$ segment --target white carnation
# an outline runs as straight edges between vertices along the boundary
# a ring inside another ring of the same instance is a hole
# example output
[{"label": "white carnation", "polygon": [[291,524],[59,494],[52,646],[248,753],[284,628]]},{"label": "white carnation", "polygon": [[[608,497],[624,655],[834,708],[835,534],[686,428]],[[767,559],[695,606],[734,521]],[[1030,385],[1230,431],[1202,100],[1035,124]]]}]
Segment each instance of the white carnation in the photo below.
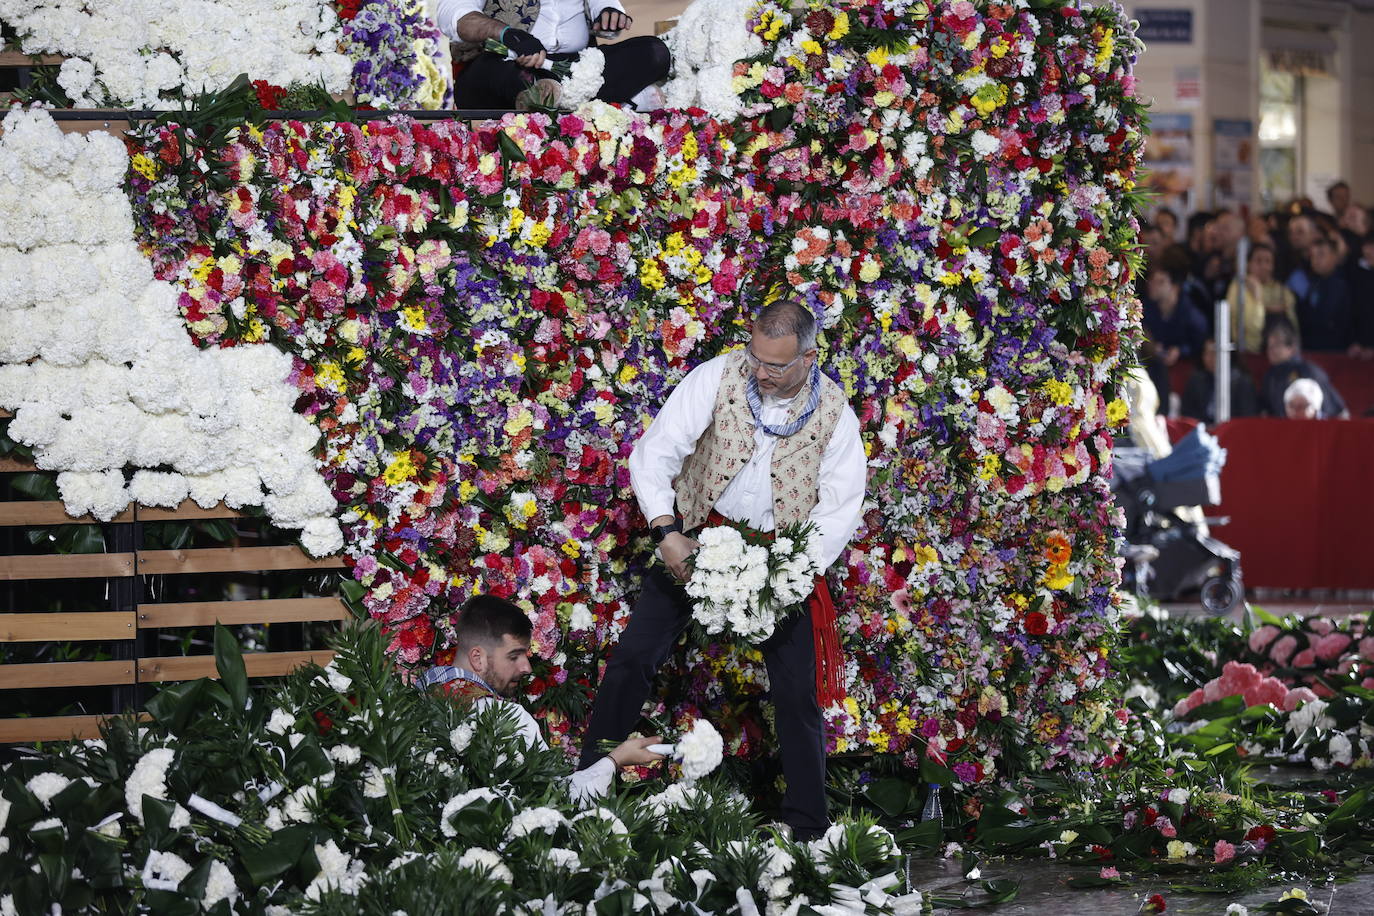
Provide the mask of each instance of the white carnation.
[{"label": "white carnation", "polygon": [[26,784],[26,788],[35,795],[41,804],[46,808],[50,806],[51,799],[65,789],[71,784],[71,780],[56,773],[47,772],[38,774],[30,779]]},{"label": "white carnation", "polygon": [[546,807],[536,807],[523,810],[514,816],[508,829],[508,837],[517,838],[539,831],[550,835],[561,826],[567,823],[566,819],[561,813],[554,809]]},{"label": "white carnation", "polygon": [[698,718],[694,723],[691,731],[681,737],[675,745],[675,753],[680,757],[685,779],[694,780],[709,774],[719,766],[723,758],[723,741],[720,735],[708,721]]},{"label": "white carnation", "polygon": [[207,910],[222,900],[228,900],[232,906],[239,896],[239,892],[232,873],[222,861],[216,860],[211,863],[210,871],[202,901],[202,906]]},{"label": "white carnation", "polygon": [[478,847],[474,847],[465,851],[458,861],[458,867],[486,873],[493,879],[508,884],[513,882],[513,874],[505,864],[498,853]]},{"label": "white carnation", "polygon": [[174,751],[169,748],[159,748],[143,754],[125,784],[125,799],[129,811],[142,825],[144,821],[143,808],[143,799],[145,795],[161,800],[167,800],[166,773],[174,757]]}]

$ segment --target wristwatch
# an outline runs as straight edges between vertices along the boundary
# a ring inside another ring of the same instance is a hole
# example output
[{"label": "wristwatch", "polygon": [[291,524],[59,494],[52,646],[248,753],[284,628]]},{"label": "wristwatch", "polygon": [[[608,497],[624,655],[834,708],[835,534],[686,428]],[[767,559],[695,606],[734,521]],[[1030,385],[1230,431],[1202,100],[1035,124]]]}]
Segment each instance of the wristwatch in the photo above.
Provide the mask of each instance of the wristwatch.
[{"label": "wristwatch", "polygon": [[663,525],[651,526],[649,532],[651,538],[655,544],[660,544],[669,533],[676,532],[681,533],[683,529],[681,519],[675,518],[672,523]]}]

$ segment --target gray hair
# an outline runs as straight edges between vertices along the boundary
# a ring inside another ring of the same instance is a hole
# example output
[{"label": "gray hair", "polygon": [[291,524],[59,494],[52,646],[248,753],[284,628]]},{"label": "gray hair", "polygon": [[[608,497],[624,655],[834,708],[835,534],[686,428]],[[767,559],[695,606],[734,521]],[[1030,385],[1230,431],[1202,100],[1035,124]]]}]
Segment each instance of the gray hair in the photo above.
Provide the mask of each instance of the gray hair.
[{"label": "gray hair", "polygon": [[814,314],[807,305],[791,300],[784,299],[769,304],[760,309],[755,318],[755,327],[768,338],[775,339],[794,335],[798,344],[798,353],[803,353],[815,348],[818,329],[818,323]]},{"label": "gray hair", "polygon": [[1320,414],[1324,398],[1322,389],[1318,382],[1309,378],[1300,378],[1293,381],[1284,391],[1283,400],[1285,409],[1295,400],[1302,398],[1315,413]]}]

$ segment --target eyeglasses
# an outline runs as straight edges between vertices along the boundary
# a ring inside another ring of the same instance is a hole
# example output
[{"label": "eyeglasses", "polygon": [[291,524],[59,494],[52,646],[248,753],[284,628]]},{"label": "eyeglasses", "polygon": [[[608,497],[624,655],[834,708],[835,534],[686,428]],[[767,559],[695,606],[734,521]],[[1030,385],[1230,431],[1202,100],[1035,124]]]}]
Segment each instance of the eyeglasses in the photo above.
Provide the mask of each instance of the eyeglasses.
[{"label": "eyeglasses", "polygon": [[751,349],[746,348],[745,352],[747,361],[752,370],[757,371],[761,366],[767,375],[774,378],[782,376],[793,366],[804,357],[804,353],[799,355],[787,364],[781,365],[770,363],[766,363],[760,360],[753,354]]}]

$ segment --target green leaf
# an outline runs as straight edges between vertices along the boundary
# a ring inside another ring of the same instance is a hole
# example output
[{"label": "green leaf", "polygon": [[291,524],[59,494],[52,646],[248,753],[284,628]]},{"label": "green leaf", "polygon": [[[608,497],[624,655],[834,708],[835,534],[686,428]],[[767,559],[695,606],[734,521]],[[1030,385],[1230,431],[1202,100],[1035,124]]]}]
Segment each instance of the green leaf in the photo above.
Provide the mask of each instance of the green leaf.
[{"label": "green leaf", "polygon": [[43,500],[53,500],[60,499],[60,493],[55,480],[51,475],[36,472],[18,474],[10,477],[10,483],[13,488],[28,497]]},{"label": "green leaf", "polygon": [[927,757],[922,759],[920,769],[922,782],[934,783],[944,786],[953,785],[955,777],[952,771],[931,759]]},{"label": "green leaf", "polygon": [[1369,800],[1369,790],[1365,788],[1358,791],[1353,794],[1330,814],[1327,820],[1327,826],[1333,826],[1342,821],[1352,819],[1364,808]]},{"label": "green leaf", "polygon": [[237,638],[224,626],[217,623],[215,628],[214,649],[217,670],[224,687],[228,692],[233,702],[235,710],[242,710],[247,707],[248,691],[248,684],[245,664]]},{"label": "green leaf", "polygon": [[866,787],[864,793],[867,798],[887,815],[895,818],[916,810],[915,793],[910,783],[896,778],[888,778],[875,781]]},{"label": "green leaf", "polygon": [[937,819],[926,821],[898,833],[895,838],[901,848],[906,849],[934,849],[939,847],[944,839],[943,823]]},{"label": "green leaf", "polygon": [[794,119],[794,107],[789,105],[776,108],[769,114],[769,121],[771,126],[774,131],[780,131],[787,127]]},{"label": "green leaf", "polygon": [[304,825],[292,825],[277,831],[269,842],[259,848],[240,849],[240,861],[255,885],[261,886],[287,871],[295,865],[313,841],[312,831]]},{"label": "green leaf", "polygon": [[999,241],[1002,235],[1001,230],[995,227],[983,227],[968,235],[968,244],[972,247],[977,247],[979,248],[988,247]]},{"label": "green leaf", "polygon": [[499,130],[497,134],[498,146],[504,158],[510,162],[526,162],[526,157],[518,143],[504,130]]},{"label": "green leaf", "polygon": [[174,733],[180,732],[191,716],[195,714],[205,694],[205,685],[209,682],[204,679],[172,685],[160,691],[145,704],[145,709],[155,721]]}]

